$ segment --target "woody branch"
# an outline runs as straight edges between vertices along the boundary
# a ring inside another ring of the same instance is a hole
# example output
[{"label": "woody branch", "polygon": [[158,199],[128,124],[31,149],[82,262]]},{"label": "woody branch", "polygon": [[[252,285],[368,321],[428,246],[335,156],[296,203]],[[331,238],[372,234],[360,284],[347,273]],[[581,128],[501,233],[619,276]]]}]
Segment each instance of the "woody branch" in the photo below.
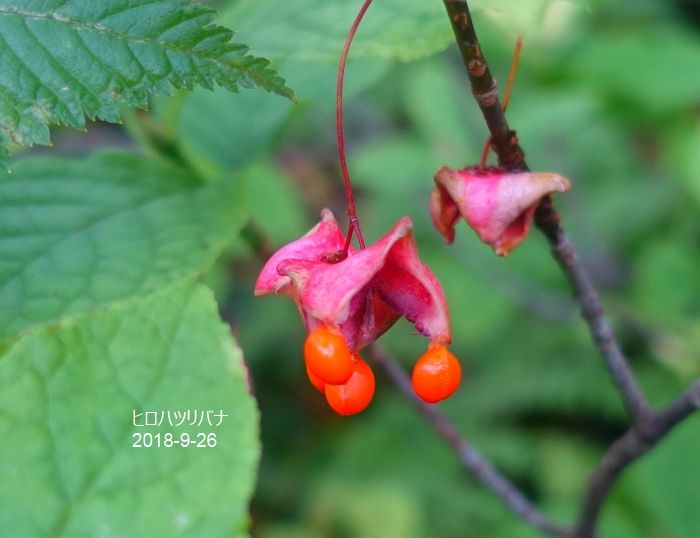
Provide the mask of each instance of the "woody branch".
[{"label": "woody branch", "polygon": [[[700,381],[659,412],[652,410],[638,384],[623,352],[606,317],[596,289],[584,268],[574,245],[563,229],[560,217],[553,205],[551,197],[545,197],[538,207],[535,218],[536,224],[550,243],[552,253],[568,280],[582,315],[586,322],[594,344],[604,360],[609,373],[619,393],[631,422],[631,428],[612,444],[591,476],[582,500],[578,522],[567,535],[577,538],[589,538],[595,535],[595,529],[600,510],[609,492],[622,471],[656,445],[673,427],[700,407]],[[492,143],[500,165],[511,170],[528,171],[524,154],[514,131],[510,129],[498,97],[497,86],[481,49],[466,0],[443,0],[469,77],[473,95],[482,113],[491,136]]]}]

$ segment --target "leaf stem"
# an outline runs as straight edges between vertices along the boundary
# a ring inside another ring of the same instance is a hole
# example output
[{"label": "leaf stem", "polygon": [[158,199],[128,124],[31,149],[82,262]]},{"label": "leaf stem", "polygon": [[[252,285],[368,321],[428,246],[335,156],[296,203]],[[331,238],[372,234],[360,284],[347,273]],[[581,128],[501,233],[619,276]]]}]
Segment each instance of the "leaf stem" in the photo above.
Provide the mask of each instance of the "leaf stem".
[{"label": "leaf stem", "polygon": [[343,114],[343,102],[344,74],[350,47],[359,26],[372,0],[365,0],[351,26],[344,43],[339,62],[336,92],[336,136],[340,166],[344,184],[347,207],[347,213],[349,220],[349,226],[344,253],[349,248],[353,233],[356,234],[360,248],[364,250],[365,244],[356,210],[353,190],[348,170],[345,149]]}]

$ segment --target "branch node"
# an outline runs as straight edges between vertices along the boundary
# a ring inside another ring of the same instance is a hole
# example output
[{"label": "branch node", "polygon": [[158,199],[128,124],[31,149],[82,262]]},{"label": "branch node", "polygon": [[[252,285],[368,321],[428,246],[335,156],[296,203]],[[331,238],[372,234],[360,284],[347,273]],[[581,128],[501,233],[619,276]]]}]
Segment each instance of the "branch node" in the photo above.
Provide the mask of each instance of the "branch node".
[{"label": "branch node", "polygon": [[486,71],[486,65],[483,60],[476,58],[469,61],[467,65],[468,70],[473,76],[478,77],[483,76]]},{"label": "branch node", "polygon": [[452,18],[453,23],[462,29],[466,29],[469,25],[469,19],[468,14],[461,12],[455,14]]},{"label": "branch node", "polygon": [[[494,80],[490,87],[483,91],[472,88],[472,94],[480,106],[485,107],[492,107],[498,100],[498,88],[497,84]],[[469,72],[473,74],[471,64],[474,64],[474,69],[481,69],[481,75],[485,72],[486,67],[484,62],[480,60],[469,60]],[[480,76],[479,74],[474,76]]]}]

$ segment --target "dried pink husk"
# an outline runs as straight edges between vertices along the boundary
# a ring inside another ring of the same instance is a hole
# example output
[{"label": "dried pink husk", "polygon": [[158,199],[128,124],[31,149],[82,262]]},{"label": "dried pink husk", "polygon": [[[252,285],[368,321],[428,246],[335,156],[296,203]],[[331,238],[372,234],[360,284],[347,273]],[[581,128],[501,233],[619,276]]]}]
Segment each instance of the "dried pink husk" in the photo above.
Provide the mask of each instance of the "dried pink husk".
[{"label": "dried pink husk", "polygon": [[473,228],[481,240],[490,245],[498,255],[505,256],[521,243],[528,235],[536,208],[543,197],[555,192],[566,192],[571,186],[569,180],[556,173],[509,172],[499,168],[470,167],[460,170],[453,170],[443,166],[434,176],[436,185],[431,196],[429,209],[434,225],[449,243],[453,243],[455,231],[454,226],[461,216]]},{"label": "dried pink husk", "polygon": [[420,260],[412,233],[412,221],[407,217],[402,218],[382,239],[362,250],[349,249],[347,259],[334,263],[327,263],[327,256],[342,249],[345,242],[342,232],[330,211],[323,210],[322,221],[303,237],[281,248],[267,262],[259,275],[255,289],[256,296],[274,293],[289,295],[296,303],[307,329],[311,330],[320,324],[338,328],[352,349],[358,350],[373,342],[403,315],[412,322],[418,332],[434,341],[446,344],[451,340],[448,306],[440,283],[427,266]]}]

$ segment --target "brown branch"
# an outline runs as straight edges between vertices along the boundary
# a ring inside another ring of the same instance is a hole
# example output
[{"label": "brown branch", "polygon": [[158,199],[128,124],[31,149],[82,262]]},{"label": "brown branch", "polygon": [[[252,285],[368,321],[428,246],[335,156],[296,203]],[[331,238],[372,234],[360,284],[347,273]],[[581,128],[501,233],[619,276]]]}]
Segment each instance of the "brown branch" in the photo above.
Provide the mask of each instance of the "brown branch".
[{"label": "brown branch", "polygon": [[[591,476],[582,500],[578,522],[570,535],[575,538],[591,538],[595,536],[595,528],[603,503],[623,470],[650,450],[677,424],[700,407],[700,381],[666,407],[656,413],[651,410],[615,337],[603,309],[596,290],[581,263],[575,248],[560,224],[560,217],[554,208],[551,197],[546,197],[538,207],[535,218],[536,224],[549,240],[553,255],[567,277],[593,340],[604,360],[610,375],[619,392],[633,426],[610,447]],[[497,96],[497,87],[481,50],[466,0],[443,0],[470,80],[472,91],[482,112],[501,165],[513,170],[529,170],[514,131],[509,128]]]},{"label": "brown branch", "polygon": [[524,154],[519,145],[516,133],[509,128],[498,96],[498,89],[497,84],[491,73],[480,46],[466,0],[443,0],[446,9],[452,25],[455,36],[471,85],[472,93],[480,108],[491,136],[492,145],[502,164],[510,169],[522,169],[526,167],[524,160]]},{"label": "brown branch", "polygon": [[[614,336],[595,289],[581,263],[574,247],[561,226],[559,215],[554,208],[550,197],[546,197],[539,206],[536,215],[536,223],[549,240],[553,254],[569,280],[582,314],[588,325],[593,341],[605,361],[608,370],[620,394],[627,412],[635,426],[643,430],[648,425],[651,411]],[[514,170],[529,170],[514,130],[509,127],[497,95],[497,85],[491,73],[480,46],[466,0],[443,0],[468,74],[473,94],[481,110],[490,133],[494,149],[502,166]]]},{"label": "brown branch", "polygon": [[496,494],[512,512],[535,528],[553,536],[564,538],[569,536],[567,530],[553,522],[536,507],[521,490],[491,465],[487,459],[464,439],[458,432],[455,427],[441,411],[438,406],[426,404],[415,395],[410,379],[398,363],[382,348],[377,343],[371,347],[371,358],[384,369],[388,377],[394,382],[405,397],[413,402],[422,416],[456,454],[463,467],[471,473],[473,477]]},{"label": "brown branch", "polygon": [[645,454],[667,435],[672,428],[700,408],[700,381],[697,381],[693,386],[667,406],[652,416],[648,427],[643,431],[637,428],[631,428],[611,445],[590,477],[582,501],[577,524],[572,534],[572,538],[591,538],[595,536],[595,528],[602,507],[616,481],[625,468]]},{"label": "brown branch", "polygon": [[627,412],[634,426],[642,431],[649,427],[652,412],[614,335],[613,330],[605,314],[596,290],[581,263],[575,247],[560,225],[560,218],[553,206],[551,198],[546,197],[536,211],[536,224],[549,240],[553,255],[562,269],[572,288],[581,313],[587,324],[595,345],[603,357],[608,370],[621,396]]}]

